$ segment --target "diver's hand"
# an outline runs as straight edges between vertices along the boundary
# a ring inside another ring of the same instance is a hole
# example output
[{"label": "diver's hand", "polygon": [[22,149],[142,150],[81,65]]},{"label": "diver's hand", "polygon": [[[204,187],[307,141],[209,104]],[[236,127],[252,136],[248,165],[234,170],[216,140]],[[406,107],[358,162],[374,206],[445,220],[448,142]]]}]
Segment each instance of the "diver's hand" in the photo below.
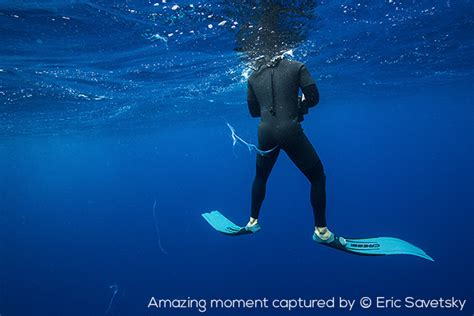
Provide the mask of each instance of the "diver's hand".
[{"label": "diver's hand", "polygon": [[308,109],[306,106],[306,104],[304,94],[301,95],[303,96],[298,96],[298,109],[297,122],[301,123],[304,119],[304,115],[308,113]]}]

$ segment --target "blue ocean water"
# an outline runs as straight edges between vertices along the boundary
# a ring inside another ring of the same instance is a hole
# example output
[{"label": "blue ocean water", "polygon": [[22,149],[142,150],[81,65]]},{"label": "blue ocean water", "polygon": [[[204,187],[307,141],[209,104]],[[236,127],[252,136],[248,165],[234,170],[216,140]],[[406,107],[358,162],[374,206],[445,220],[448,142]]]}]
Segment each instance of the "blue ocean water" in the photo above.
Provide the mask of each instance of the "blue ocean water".
[{"label": "blue ocean water", "polygon": [[[474,113],[472,98],[474,66],[474,4],[469,0],[450,1],[402,0],[372,1],[72,1],[0,1],[0,9],[0,277],[0,315],[261,315],[296,314],[473,315],[473,277]],[[435,259],[435,263],[411,256],[359,257],[316,245],[311,239],[313,222],[309,199],[309,183],[283,153],[270,178],[260,220],[264,230],[256,235],[233,238],[217,234],[201,217],[200,213],[217,209],[242,225],[248,220],[255,155],[239,144],[233,146],[227,123],[232,124],[242,138],[255,143],[258,121],[249,117],[246,104],[246,80],[250,71],[248,58],[259,51],[257,35],[268,37],[291,58],[304,62],[317,81],[322,102],[306,117],[302,125],[321,158],[327,174],[328,220],[331,230],[346,236],[395,236],[415,243]],[[280,310],[270,309],[208,309],[204,314],[196,308],[147,308],[151,297],[169,299],[326,299],[342,297],[357,300],[352,312],[340,308]],[[372,298],[467,299],[465,308],[361,308],[357,301],[366,296]],[[265,33],[272,25],[278,32]]]}]

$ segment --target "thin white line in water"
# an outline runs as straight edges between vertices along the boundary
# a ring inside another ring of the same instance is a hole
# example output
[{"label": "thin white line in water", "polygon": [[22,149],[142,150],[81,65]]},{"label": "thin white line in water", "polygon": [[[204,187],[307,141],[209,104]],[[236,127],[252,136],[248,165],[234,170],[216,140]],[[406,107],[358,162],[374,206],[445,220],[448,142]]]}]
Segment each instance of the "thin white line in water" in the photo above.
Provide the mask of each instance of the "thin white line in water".
[{"label": "thin white line in water", "polygon": [[158,244],[161,251],[163,253],[167,255],[168,255],[168,253],[163,247],[161,241],[161,239],[159,227],[157,219],[156,210],[156,206],[157,202],[155,198],[153,206],[153,212],[155,227],[158,240]]}]

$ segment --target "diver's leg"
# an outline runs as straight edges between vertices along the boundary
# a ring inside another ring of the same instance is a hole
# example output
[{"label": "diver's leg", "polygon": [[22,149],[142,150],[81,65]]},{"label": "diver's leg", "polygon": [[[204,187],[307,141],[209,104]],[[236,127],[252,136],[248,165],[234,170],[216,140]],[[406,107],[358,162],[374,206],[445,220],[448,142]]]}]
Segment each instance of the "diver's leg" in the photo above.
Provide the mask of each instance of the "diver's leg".
[{"label": "diver's leg", "polygon": [[[266,191],[266,187],[267,181],[278,157],[280,149],[279,148],[272,152],[268,155],[264,156],[257,154],[256,163],[256,174],[252,185],[251,202],[251,215],[249,223],[247,225],[251,226],[256,224],[258,219],[262,203],[265,197]],[[266,150],[266,148],[261,147],[261,149]]]},{"label": "diver's leg", "polygon": [[315,166],[305,170],[301,170],[311,183],[311,187],[310,198],[313,209],[313,213],[314,217],[315,227],[319,227],[322,228],[327,226],[326,219],[326,178],[323,167],[320,160],[319,163]]},{"label": "diver's leg", "polygon": [[284,148],[290,158],[303,173],[311,183],[311,189],[310,198],[313,210],[313,214],[316,230],[323,234],[327,233],[326,212],[326,177],[322,163],[314,148],[304,133],[301,132],[287,143]]},{"label": "diver's leg", "polygon": [[292,160],[311,182],[311,203],[313,207],[313,211],[315,226],[313,240],[319,243],[323,243],[339,249],[345,248],[346,242],[344,238],[335,236],[327,227],[326,220],[326,178],[322,164],[314,148],[302,131],[301,133],[290,140],[283,148]]}]

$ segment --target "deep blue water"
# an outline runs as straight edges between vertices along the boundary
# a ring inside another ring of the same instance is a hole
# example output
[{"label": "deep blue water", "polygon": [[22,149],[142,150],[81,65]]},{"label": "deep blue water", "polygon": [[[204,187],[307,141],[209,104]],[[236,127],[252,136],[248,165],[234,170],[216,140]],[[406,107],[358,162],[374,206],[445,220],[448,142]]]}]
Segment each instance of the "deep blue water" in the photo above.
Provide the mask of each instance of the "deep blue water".
[{"label": "deep blue water", "polygon": [[412,297],[428,299],[455,297],[468,300],[464,309],[363,309],[357,305],[352,312],[340,310],[211,310],[205,315],[291,314],[470,315],[474,312],[473,280],[474,112],[472,99],[474,66],[474,4],[470,1],[296,1],[280,7],[278,45],[293,52],[293,58],[305,62],[320,87],[321,101],[302,124],[321,158],[327,174],[328,219],[331,230],[346,236],[395,236],[417,244],[435,259],[435,263],[411,256],[364,257],[354,256],[316,245],[311,239],[313,224],[307,180],[283,153],[271,175],[260,220],[264,230],[256,235],[233,238],[217,234],[201,217],[202,212],[218,209],[242,225],[248,220],[255,155],[239,144],[234,147],[226,123],[231,123],[242,137],[255,143],[258,121],[249,117],[246,104],[247,55],[258,50],[252,37],[262,25],[261,13],[276,7],[262,1],[89,1],[1,1],[0,6],[0,245],[0,315],[202,315],[196,309],[166,310],[146,309],[150,298],[311,298]]}]

